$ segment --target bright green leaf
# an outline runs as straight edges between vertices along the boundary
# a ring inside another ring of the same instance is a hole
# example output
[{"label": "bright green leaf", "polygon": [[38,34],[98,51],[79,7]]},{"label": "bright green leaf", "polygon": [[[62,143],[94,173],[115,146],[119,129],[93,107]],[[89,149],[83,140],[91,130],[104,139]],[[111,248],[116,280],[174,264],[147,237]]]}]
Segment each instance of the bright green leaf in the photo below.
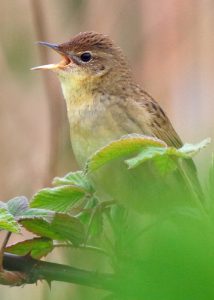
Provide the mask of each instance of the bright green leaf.
[{"label": "bright green leaf", "polygon": [[31,208],[28,207],[28,202],[27,198],[23,197],[17,197],[12,199],[5,203],[4,202],[0,202],[0,229],[9,230],[7,231],[16,232],[20,232],[20,227],[18,223],[21,220],[28,220],[41,219],[47,222],[51,222],[52,221],[55,214],[55,212],[53,211],[43,209]]},{"label": "bright green leaf", "polygon": [[14,254],[23,256],[28,255],[30,254],[32,258],[39,259],[44,256],[45,256],[50,252],[53,250],[53,241],[49,239],[45,238],[34,238],[32,239],[23,241],[12,245],[6,248],[6,252],[12,253]]},{"label": "bright green leaf", "polygon": [[20,218],[19,216],[19,220],[28,220],[41,219],[50,223],[53,219],[55,215],[55,212],[50,210],[35,208],[30,208],[24,212]]},{"label": "bright green leaf", "polygon": [[159,171],[163,174],[165,174],[176,169],[176,163],[175,159],[184,158],[184,159],[188,159],[194,156],[210,142],[210,139],[207,139],[203,141],[202,142],[195,145],[185,144],[184,146],[179,149],[177,149],[173,147],[161,147],[155,146],[149,147],[147,146],[142,149],[139,154],[132,158],[126,160],[126,162],[129,168],[130,169],[134,168],[148,160],[154,160]]},{"label": "bright green leaf", "polygon": [[83,242],[85,237],[85,230],[83,224],[76,218],[75,217],[64,214],[57,214],[52,223],[52,227],[53,226],[55,231],[59,234],[62,240],[67,240],[71,241],[75,245],[79,244]]},{"label": "bright green leaf", "polygon": [[156,168],[161,176],[165,176],[170,173],[176,170],[177,169],[177,165],[175,160],[172,157],[165,155],[166,156],[162,155],[164,156],[158,156],[154,158],[154,164]]},{"label": "bright green leaf", "polygon": [[92,156],[88,161],[86,167],[86,172],[92,172],[99,168],[105,164],[115,159],[121,158],[133,154],[138,153],[142,148],[151,146],[158,147],[166,147],[166,144],[162,141],[158,139],[152,137],[144,136],[145,135],[131,134],[133,135],[128,135],[118,140],[112,142],[107,145],[99,150],[94,154]]},{"label": "bright green leaf", "polygon": [[39,219],[29,220],[22,220],[21,223],[26,229],[40,236],[41,236],[56,240],[60,240],[64,241],[68,240],[70,241],[74,244],[79,244],[83,242],[85,234],[83,225],[82,224],[77,218],[64,214],[57,213],[53,219],[54,220],[50,223],[49,223],[44,220]]},{"label": "bright green leaf", "polygon": [[57,186],[66,185],[73,185],[78,186],[82,188],[88,192],[92,192],[93,191],[92,187],[84,174],[85,173],[81,171],[77,171],[75,172],[71,172],[67,174],[63,177],[58,177],[54,178],[53,183],[53,185]]},{"label": "bright green leaf", "polygon": [[1,205],[0,208],[0,230],[6,230],[11,232],[18,233],[20,232],[20,227],[19,225],[14,218],[12,214],[9,213],[7,209],[2,206],[4,205]]},{"label": "bright green leaf", "polygon": [[72,185],[63,185],[65,186],[61,186],[53,188],[47,188],[43,189],[36,194],[34,196],[30,205],[33,208],[38,208],[49,209],[58,212],[68,212],[72,207],[75,204],[84,197],[86,193],[84,189],[80,187]]},{"label": "bright green leaf", "polygon": [[155,157],[162,155],[166,153],[166,146],[165,148],[155,147],[149,147],[147,146],[143,149],[142,149],[140,153],[136,156],[132,158],[128,159],[125,161],[127,164],[129,169],[130,169],[134,168],[148,160],[152,159]]}]

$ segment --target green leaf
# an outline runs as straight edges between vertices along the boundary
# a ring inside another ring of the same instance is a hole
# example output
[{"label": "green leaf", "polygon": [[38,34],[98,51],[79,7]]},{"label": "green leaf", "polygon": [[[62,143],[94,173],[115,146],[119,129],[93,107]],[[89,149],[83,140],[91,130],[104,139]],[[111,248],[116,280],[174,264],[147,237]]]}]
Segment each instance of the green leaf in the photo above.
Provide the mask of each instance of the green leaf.
[{"label": "green leaf", "polygon": [[53,219],[51,223],[46,222],[46,221],[41,219],[27,220],[22,220],[21,223],[26,229],[34,233],[34,234],[56,240],[60,240],[65,241],[69,240],[70,241],[74,244],[79,244],[83,242],[85,235],[84,227],[82,223],[76,218],[65,214],[57,213]]},{"label": "green leaf", "polygon": [[197,154],[199,152],[206,147],[207,147],[207,145],[211,143],[211,139],[209,138],[207,138],[202,141],[196,144],[184,144],[184,146],[179,149],[179,150],[180,153],[184,153],[188,159],[188,157],[190,158]]},{"label": "green leaf", "polygon": [[1,202],[0,207],[0,230],[6,230],[11,232],[18,233],[20,232],[20,227],[18,223],[16,221],[13,215],[9,212],[8,211],[3,202]]},{"label": "green leaf", "polygon": [[178,149],[171,147],[160,147],[156,146],[148,147],[149,146],[144,147],[139,154],[132,158],[128,159],[125,161],[130,169],[134,168],[143,163],[147,161],[152,159],[155,163],[159,170],[162,174],[167,174],[165,173],[170,172],[176,169],[176,159],[183,158],[183,159],[187,159],[191,158],[195,155],[202,149],[210,142],[210,139],[207,139],[195,145],[187,144],[185,144],[182,148]]},{"label": "green leaf", "polygon": [[129,155],[137,153],[143,148],[148,147],[166,147],[166,144],[162,141],[158,139],[151,137],[145,136],[143,135],[133,134],[131,135],[127,135],[118,140],[114,141],[110,143],[106,146],[100,149],[94,154],[91,157],[88,161],[86,165],[86,172],[88,173],[92,172],[101,167],[105,164],[115,159],[122,158]]},{"label": "green leaf", "polygon": [[6,250],[6,252],[12,253],[14,254],[23,256],[28,255],[30,254],[32,258],[39,259],[44,256],[45,256],[53,250],[53,241],[49,239],[45,238],[34,238],[32,239],[23,241],[7,247]]},{"label": "green leaf", "polygon": [[102,233],[104,224],[103,215],[103,211],[101,206],[98,206],[95,210],[95,211],[91,219],[90,220],[88,228],[88,235],[94,236],[98,236]]},{"label": "green leaf", "polygon": [[29,208],[29,204],[27,198],[23,197],[17,197],[12,199],[5,203],[1,202],[0,203],[0,229],[9,230],[7,231],[16,232],[20,232],[20,227],[18,223],[21,220],[27,220],[42,219],[47,222],[51,222],[52,221],[55,214],[55,212],[49,210],[33,208]]},{"label": "green leaf", "polygon": [[13,216],[17,217],[22,215],[29,207],[29,203],[27,198],[23,196],[18,196],[20,197],[16,197],[10,200],[6,203],[8,210]]},{"label": "green leaf", "polygon": [[53,210],[57,212],[67,212],[80,200],[86,195],[86,193],[84,189],[80,187],[72,185],[63,185],[65,186],[61,186],[53,188],[47,188],[43,189],[36,194],[34,196],[31,203],[30,202],[30,207],[35,208],[40,208]]},{"label": "green leaf", "polygon": [[130,169],[134,168],[143,163],[158,156],[163,155],[166,153],[166,146],[165,148],[155,147],[149,147],[147,146],[143,149],[142,149],[140,153],[136,156],[132,158],[128,159],[125,161],[127,164],[129,169]]},{"label": "green leaf", "polygon": [[165,176],[170,173],[176,170],[177,168],[177,166],[176,161],[169,156],[165,155],[165,156],[158,156],[154,158],[154,164],[156,168],[161,176]]},{"label": "green leaf", "polygon": [[45,221],[50,223],[53,219],[55,215],[55,212],[50,210],[41,209],[37,208],[30,208],[24,212],[19,218],[19,220],[26,220],[43,219]]},{"label": "green leaf", "polygon": [[12,199],[5,203],[4,204],[5,209],[7,209],[10,214],[14,216],[15,220],[20,221],[18,220],[27,219],[33,219],[37,218],[46,220],[48,222],[52,221],[53,217],[54,217],[55,213],[54,211],[37,208],[29,208],[29,203],[27,198],[22,196],[20,197],[16,197]]},{"label": "green leaf", "polygon": [[55,177],[52,183],[56,186],[67,185],[74,185],[82,188],[86,191],[90,193],[93,192],[93,189],[86,177],[83,171],[78,171],[74,172],[71,172],[67,174],[63,177]]}]

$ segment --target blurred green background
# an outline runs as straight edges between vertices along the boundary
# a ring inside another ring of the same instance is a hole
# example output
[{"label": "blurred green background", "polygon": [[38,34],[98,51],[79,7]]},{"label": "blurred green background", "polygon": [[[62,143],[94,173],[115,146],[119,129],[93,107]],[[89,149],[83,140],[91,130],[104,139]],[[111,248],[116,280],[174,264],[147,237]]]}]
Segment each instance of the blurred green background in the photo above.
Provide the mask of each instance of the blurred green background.
[{"label": "blurred green background", "polygon": [[[93,30],[108,34],[122,47],[128,58],[133,69],[135,77],[153,97],[159,101],[169,116],[184,142],[196,142],[208,136],[214,137],[213,131],[214,89],[213,80],[214,58],[214,20],[213,16],[214,4],[213,0],[162,0],[158,1],[152,0],[111,0],[107,1],[83,0],[22,0],[0,1],[0,64],[1,68],[0,77],[1,92],[0,109],[0,200],[5,200],[20,194],[30,196],[40,188],[49,184],[51,178],[77,168],[70,145],[64,100],[62,98],[58,81],[54,74],[29,71],[31,67],[41,64],[41,58],[46,59],[45,63],[57,61],[58,57],[50,51],[48,58],[34,42],[44,37],[48,42],[64,42],[80,31]],[[0,287],[1,300],[30,298],[34,299],[47,298],[48,291],[42,287],[46,285],[40,283],[36,286],[26,286],[22,289],[16,288]],[[65,284],[54,284],[52,290],[51,299],[57,299],[62,292],[57,286],[63,287],[66,295],[66,287],[72,296],[72,288]],[[212,145],[199,159],[198,164],[201,170],[205,169],[210,160]],[[62,262],[59,252],[57,260]],[[43,75],[47,76],[45,83]]]}]

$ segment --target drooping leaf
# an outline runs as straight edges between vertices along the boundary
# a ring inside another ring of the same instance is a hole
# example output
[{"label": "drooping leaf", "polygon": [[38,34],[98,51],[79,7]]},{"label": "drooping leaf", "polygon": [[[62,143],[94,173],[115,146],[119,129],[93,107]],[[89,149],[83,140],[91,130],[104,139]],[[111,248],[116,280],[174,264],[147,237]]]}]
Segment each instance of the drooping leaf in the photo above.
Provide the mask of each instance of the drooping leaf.
[{"label": "drooping leaf", "polygon": [[23,212],[22,216],[19,217],[19,220],[28,220],[41,219],[45,221],[50,223],[53,219],[55,215],[55,212],[50,210],[35,208],[29,208],[29,209],[24,212]]},{"label": "drooping leaf", "polygon": [[161,147],[155,146],[149,147],[145,147],[141,150],[139,154],[132,158],[126,160],[126,162],[129,168],[130,169],[134,168],[148,160],[153,160],[156,164],[157,165],[160,172],[164,174],[173,170],[176,168],[176,159],[183,158],[183,159],[187,159],[191,158],[195,155],[202,149],[210,142],[210,139],[207,139],[203,141],[202,142],[195,145],[186,144],[182,147],[179,149],[177,149],[173,147]]},{"label": "drooping leaf", "polygon": [[60,240],[64,241],[68,240],[72,242],[74,244],[79,244],[83,242],[85,234],[83,224],[76,218],[65,214],[59,213],[57,213],[53,219],[51,223],[41,219],[27,220],[22,220],[21,223],[26,229],[40,236],[45,237],[56,240]]},{"label": "drooping leaf", "polygon": [[29,231],[37,235],[42,237],[46,237],[54,240],[55,239],[59,239],[60,237],[54,230],[50,223],[42,219],[38,219],[30,220],[26,219],[28,220],[20,220],[20,223]]},{"label": "drooping leaf", "polygon": [[63,177],[55,177],[52,183],[56,186],[67,185],[73,185],[78,186],[82,188],[86,191],[90,193],[94,190],[93,189],[86,177],[83,171],[78,171],[74,172],[71,172],[67,174]]},{"label": "drooping leaf", "polygon": [[107,163],[115,159],[122,158],[122,157],[137,153],[138,152],[143,148],[148,147],[166,147],[166,144],[162,141],[158,139],[152,137],[144,136],[145,135],[131,134],[133,135],[128,135],[118,140],[114,141],[110,143],[106,146],[100,149],[94,154],[91,156],[86,165],[86,172],[89,173],[94,171],[102,166]]},{"label": "drooping leaf", "polygon": [[53,188],[47,188],[43,189],[36,194],[34,196],[31,203],[30,202],[30,207],[34,208],[38,208],[49,209],[58,212],[69,212],[72,207],[75,204],[80,200],[86,195],[86,193],[84,189],[80,187],[72,185],[63,185],[65,186],[61,186]]},{"label": "drooping leaf", "polygon": [[127,163],[129,169],[135,168],[136,167],[146,161],[154,158],[158,156],[164,155],[166,152],[167,147],[154,147],[156,146],[149,147],[147,146],[143,148],[142,149],[139,154],[131,158],[126,160],[125,162]]},{"label": "drooping leaf", "polygon": [[24,256],[27,255],[32,255],[30,256],[36,259],[39,259],[44,256],[45,256],[53,250],[53,241],[49,239],[45,238],[33,238],[33,239],[22,241],[7,247],[5,251],[11,253],[18,255]]},{"label": "drooping leaf", "polygon": [[18,233],[20,232],[20,227],[19,225],[12,214],[6,209],[3,203],[1,206],[0,204],[0,230],[6,230],[11,232]]},{"label": "drooping leaf", "polygon": [[187,144],[187,143],[183,145],[184,146],[179,149],[180,154],[181,153],[184,153],[188,159],[188,157],[190,158],[194,156],[199,152],[206,147],[207,147],[208,144],[210,144],[211,140],[210,138],[207,138],[202,141],[196,144]]}]

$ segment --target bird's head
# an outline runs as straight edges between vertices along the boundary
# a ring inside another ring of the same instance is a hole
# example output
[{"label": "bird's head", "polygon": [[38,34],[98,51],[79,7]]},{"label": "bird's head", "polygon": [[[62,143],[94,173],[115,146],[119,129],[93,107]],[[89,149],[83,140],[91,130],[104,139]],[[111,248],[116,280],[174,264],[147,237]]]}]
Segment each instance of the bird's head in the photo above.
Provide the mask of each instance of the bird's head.
[{"label": "bird's head", "polygon": [[[105,79],[101,81],[121,81],[130,76],[129,68],[125,57],[123,54],[121,49],[115,45],[110,38],[106,35],[94,32],[83,32],[75,36],[68,42],[60,44],[53,44],[45,42],[39,42],[39,44],[46,46],[56,51],[61,55],[62,59],[59,63],[40,66],[32,69],[36,70],[40,69],[47,70],[52,70],[56,72],[61,80],[81,81],[81,83],[87,82],[94,83],[98,83],[100,78]],[[109,80],[105,80],[106,77]]]}]

